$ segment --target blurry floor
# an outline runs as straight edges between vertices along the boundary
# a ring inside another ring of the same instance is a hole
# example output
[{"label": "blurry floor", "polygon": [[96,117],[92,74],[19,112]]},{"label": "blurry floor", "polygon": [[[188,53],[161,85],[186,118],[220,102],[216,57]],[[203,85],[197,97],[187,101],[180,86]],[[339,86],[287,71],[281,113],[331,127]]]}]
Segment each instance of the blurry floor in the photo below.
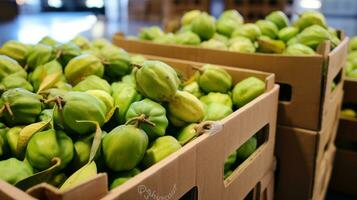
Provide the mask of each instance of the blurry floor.
[{"label": "blurry floor", "polygon": [[15,39],[27,43],[36,43],[43,37],[48,35],[61,42],[67,41],[79,34],[83,35],[89,38],[93,38],[104,37],[110,39],[113,34],[120,31],[130,35],[135,35],[140,28],[140,27],[154,25],[160,25],[160,23],[133,21],[122,21],[124,22],[116,21],[107,21],[101,16],[96,16],[91,13],[70,13],[46,13],[26,15],[20,15],[12,21],[0,23],[0,44],[11,39]]}]

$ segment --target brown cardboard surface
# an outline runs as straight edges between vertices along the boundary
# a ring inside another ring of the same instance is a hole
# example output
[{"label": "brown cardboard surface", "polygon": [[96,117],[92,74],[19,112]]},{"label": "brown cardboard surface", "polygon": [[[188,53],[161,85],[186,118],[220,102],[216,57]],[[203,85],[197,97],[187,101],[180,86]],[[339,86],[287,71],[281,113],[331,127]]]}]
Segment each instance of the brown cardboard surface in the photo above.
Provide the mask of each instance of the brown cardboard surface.
[{"label": "brown cardboard surface", "polygon": [[259,183],[258,189],[259,187],[259,192],[257,198],[254,199],[261,200],[273,200],[274,198],[274,171],[271,171],[267,173]]},{"label": "brown cardboard surface", "polygon": [[321,200],[325,199],[325,195],[327,191],[332,172],[333,167],[333,163],[335,156],[336,151],[336,147],[334,145],[330,145],[329,148],[324,155],[322,160],[317,167],[317,171],[315,179],[313,194],[313,198],[311,199]]},{"label": "brown cardboard surface", "polygon": [[70,189],[65,191],[61,191],[54,187],[46,183],[39,184],[27,190],[26,193],[19,189],[7,183],[0,180],[0,200],[30,199],[28,200],[37,199],[64,200],[79,199],[97,200],[102,197],[108,192],[107,179],[107,175],[101,173],[95,177],[81,184]]},{"label": "brown cardboard surface", "polygon": [[351,118],[343,118],[341,117],[340,119],[336,141],[345,141],[356,142],[357,144],[357,119]]},{"label": "brown cardboard surface", "polygon": [[[329,98],[332,81],[335,77],[342,69],[347,52],[347,48],[348,38],[344,38],[340,45],[327,55],[310,56],[306,57],[298,56],[287,56],[268,54],[249,54],[210,49],[199,48],[193,46],[157,44],[149,41],[129,40],[124,39],[121,34],[116,34],[113,38],[113,43],[133,53],[147,54],[202,62],[207,63],[218,64],[241,68],[245,68],[275,73],[277,82],[287,84],[292,87],[292,94],[291,101],[287,102],[280,102],[279,106],[278,123],[282,125],[302,128],[314,130],[320,130],[321,128],[324,104],[324,100]],[[339,84],[343,84],[342,80]]]},{"label": "brown cardboard surface", "polygon": [[315,190],[314,185],[318,180],[320,167],[329,148],[333,145],[337,130],[339,112],[342,100],[342,88],[330,103],[331,110],[326,115],[322,130],[318,132],[309,130],[283,126],[278,126],[277,130],[276,153],[278,162],[276,187],[277,187],[276,199],[295,199],[299,200],[304,199],[311,199]]},{"label": "brown cardboard surface", "polygon": [[357,80],[355,79],[350,79],[346,78],[344,82],[344,89],[345,93],[343,102],[346,103],[352,103],[356,104],[357,102]]},{"label": "brown cardboard surface", "polygon": [[[214,125],[212,132],[204,134],[188,144],[178,151],[138,175],[121,186],[113,190],[104,198],[105,200],[116,199],[142,199],[154,194],[158,197],[169,197],[173,199],[178,199],[191,189],[196,186],[198,187],[198,199],[210,199],[205,197],[205,192],[200,190],[207,184],[214,184],[210,181],[202,182],[199,181],[206,178],[213,179],[219,174],[219,183],[223,186],[223,164],[226,157],[226,146],[233,149],[233,145],[224,146],[226,143],[230,144],[233,140],[240,145],[260,129],[259,125],[269,123],[270,127],[270,133],[268,141],[258,149],[245,165],[243,171],[235,172],[235,176],[248,176],[243,173],[258,174],[262,173],[264,174],[268,171],[274,160],[273,154],[275,130],[277,100],[278,94],[278,86],[274,86],[274,75],[248,70],[242,70],[228,67],[227,70],[233,77],[233,82],[237,82],[242,79],[252,75],[254,75],[265,79],[267,84],[267,92],[258,97],[254,100]],[[151,57],[149,58],[154,59],[161,60],[168,63],[173,67],[184,75],[189,75],[193,73],[192,65],[199,66],[203,64],[182,61],[174,59]],[[255,185],[263,176],[259,177],[254,177]],[[213,172],[212,168],[216,169],[219,165],[219,172]],[[211,146],[205,146],[211,142],[215,143]],[[212,160],[201,159],[207,156]],[[248,127],[244,124],[249,122]],[[211,173],[215,177],[211,178]],[[243,140],[237,139],[242,137]]]},{"label": "brown cardboard surface", "polygon": [[[274,105],[278,97],[278,87],[274,87],[273,94],[268,98],[262,99],[254,105],[248,105],[240,110],[246,117],[230,116],[222,120],[223,127],[222,131],[218,134],[213,135],[200,142],[197,147],[197,174],[198,198],[203,200],[210,199],[243,199],[255,186],[264,176],[274,161],[274,150],[276,122],[276,115],[277,105]],[[267,124],[269,125],[268,140],[263,144],[225,180],[223,180],[224,162],[231,152],[235,150],[251,137],[259,130]],[[271,107],[265,107],[268,103]]]},{"label": "brown cardboard surface", "polygon": [[336,156],[334,164],[334,167],[331,179],[330,187],[332,190],[357,197],[356,183],[357,181],[357,175],[356,171],[357,167],[357,152],[351,151],[349,150],[337,149]]}]

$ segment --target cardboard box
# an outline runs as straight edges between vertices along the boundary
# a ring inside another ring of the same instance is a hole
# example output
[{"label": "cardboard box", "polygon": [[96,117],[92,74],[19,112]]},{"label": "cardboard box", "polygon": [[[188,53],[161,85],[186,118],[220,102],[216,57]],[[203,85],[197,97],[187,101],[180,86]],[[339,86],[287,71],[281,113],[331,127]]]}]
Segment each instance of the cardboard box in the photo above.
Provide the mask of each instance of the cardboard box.
[{"label": "cardboard box", "polygon": [[320,131],[324,120],[322,118],[329,108],[326,104],[327,100],[333,98],[336,92],[331,90],[333,79],[337,83],[338,87],[342,87],[343,81],[341,81],[343,75],[342,70],[345,63],[347,54],[348,38],[341,33],[342,40],[341,44],[330,52],[330,48],[328,44],[320,45],[318,56],[290,56],[258,53],[252,54],[241,53],[219,50],[202,48],[186,45],[171,45],[159,44],[148,41],[132,40],[127,40],[119,33],[113,36],[113,43],[133,53],[154,55],[201,62],[215,64],[245,68],[275,73],[277,82],[281,84],[280,93],[280,100],[278,112],[278,124],[286,126],[291,126],[318,131]]},{"label": "cardboard box", "polygon": [[31,200],[40,199],[61,200],[84,199],[92,200],[96,200],[104,196],[108,193],[107,174],[98,174],[97,176],[84,183],[65,191],[60,191],[56,188],[46,183],[39,184],[27,190],[26,193],[19,189],[5,182],[0,180],[0,200],[21,200],[25,199]]},{"label": "cardboard box", "polygon": [[336,158],[334,164],[333,174],[332,175],[330,187],[333,191],[339,192],[357,197],[357,188],[356,190],[357,175],[356,171],[357,167],[357,152],[349,150],[339,149],[337,149]]},{"label": "cardboard box", "polygon": [[284,126],[278,126],[277,131],[277,137],[276,154],[278,163],[276,185],[277,189],[276,198],[284,200],[287,199],[291,200],[295,199],[299,200],[304,199],[311,199],[323,195],[324,187],[322,192],[321,183],[327,182],[327,180],[321,180],[321,174],[328,174],[328,168],[322,166],[327,165],[324,157],[328,154],[329,149],[333,148],[337,130],[339,120],[339,115],[343,92],[341,88],[337,91],[338,95],[329,102],[330,112],[326,113],[325,120],[321,131],[314,131]]},{"label": "cardboard box", "polygon": [[[118,199],[138,199],[158,197],[174,199],[178,199],[185,195],[189,195],[190,191],[198,192],[198,199],[218,199],[217,195],[209,196],[206,195],[207,184],[217,186],[219,182],[221,187],[212,187],[217,194],[223,194],[220,190],[224,188],[223,173],[223,165],[228,152],[237,148],[264,126],[268,124],[269,128],[267,140],[253,155],[236,170],[232,176],[239,180],[241,188],[237,187],[237,191],[232,191],[234,194],[248,187],[243,180],[249,181],[249,189],[254,188],[255,184],[259,182],[271,167],[274,160],[273,153],[275,134],[276,115],[278,92],[278,86],[274,84],[274,75],[246,70],[238,69],[230,67],[224,67],[232,76],[234,82],[253,75],[257,77],[265,79],[267,84],[267,91],[248,104],[214,125],[212,131],[201,136],[186,145],[178,151],[138,175],[121,186],[113,190],[104,198],[105,200]],[[171,65],[183,75],[191,75],[194,71],[191,66],[201,66],[204,64],[151,56],[148,58],[161,60]]]}]

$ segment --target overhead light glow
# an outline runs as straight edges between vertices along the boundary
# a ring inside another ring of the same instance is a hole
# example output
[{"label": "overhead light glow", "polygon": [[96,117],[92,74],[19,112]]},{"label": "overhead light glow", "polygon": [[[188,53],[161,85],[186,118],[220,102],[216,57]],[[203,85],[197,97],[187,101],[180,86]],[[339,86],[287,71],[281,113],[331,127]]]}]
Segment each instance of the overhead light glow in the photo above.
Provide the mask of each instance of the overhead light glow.
[{"label": "overhead light glow", "polygon": [[16,0],[16,2],[18,5],[22,5],[25,4],[25,0]]},{"label": "overhead light glow", "polygon": [[87,6],[85,7],[92,8],[103,8],[104,6],[104,1],[102,0],[86,0],[85,5]]},{"label": "overhead light glow", "polygon": [[62,0],[48,0],[48,5],[49,7],[60,8],[64,5],[63,4]]},{"label": "overhead light glow", "polygon": [[321,1],[319,0],[302,0],[300,1],[300,5],[302,8],[311,9],[317,9],[321,8]]}]

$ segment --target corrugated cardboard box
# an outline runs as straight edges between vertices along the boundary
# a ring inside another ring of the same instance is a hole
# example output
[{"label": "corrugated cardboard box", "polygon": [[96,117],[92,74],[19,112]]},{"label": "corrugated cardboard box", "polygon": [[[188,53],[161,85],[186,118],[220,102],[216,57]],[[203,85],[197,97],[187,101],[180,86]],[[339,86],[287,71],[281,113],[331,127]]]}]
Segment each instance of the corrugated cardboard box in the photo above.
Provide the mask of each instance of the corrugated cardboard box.
[{"label": "corrugated cardboard box", "polygon": [[348,39],[341,32],[342,43],[330,52],[330,48],[328,44],[320,45],[319,51],[319,55],[313,56],[287,56],[261,53],[249,54],[210,49],[206,49],[194,46],[182,45],[171,45],[159,44],[148,41],[130,40],[126,40],[120,32],[113,37],[113,43],[125,49],[130,52],[135,53],[162,56],[208,63],[245,68],[275,73],[277,82],[281,84],[279,109],[278,118],[278,124],[286,126],[291,126],[318,131],[320,131],[323,123],[323,112],[327,112],[329,108],[326,104],[326,99],[331,98],[331,89],[333,80],[338,84],[342,84],[342,68],[346,62]]},{"label": "corrugated cardboard box", "polygon": [[[212,196],[207,196],[205,188],[207,184],[217,186],[217,182],[223,187],[223,169],[224,161],[228,156],[226,151],[236,149],[265,125],[269,125],[269,134],[267,139],[254,154],[235,171],[232,176],[239,180],[241,188],[234,188],[238,191],[244,191],[245,187],[250,187],[247,193],[256,185],[271,168],[274,160],[273,152],[274,144],[276,115],[278,92],[278,85],[274,86],[274,76],[269,74],[247,70],[243,70],[229,67],[224,68],[232,75],[234,82],[253,75],[266,80],[267,86],[267,92],[262,95],[219,122],[210,133],[204,134],[188,144],[181,149],[159,163],[146,170],[123,185],[111,191],[104,199],[141,199],[152,196],[159,197],[169,197],[172,199],[179,199],[192,189],[198,191],[198,199],[216,199],[216,195]],[[150,56],[149,58],[161,60],[171,65],[183,75],[191,75],[194,71],[191,66],[203,66],[199,63]],[[222,194],[222,187],[216,187],[212,189],[218,194]],[[249,186],[247,186],[244,180],[249,181]],[[208,156],[210,159],[203,159]],[[232,195],[237,192],[232,191]]]},{"label": "corrugated cardboard box", "polygon": [[336,88],[337,96],[329,102],[330,112],[326,113],[322,131],[314,131],[302,129],[283,126],[278,126],[277,131],[277,139],[276,152],[278,161],[276,185],[277,189],[276,197],[283,200],[287,199],[291,200],[295,199],[299,200],[304,199],[311,199],[311,198],[323,195],[319,185],[322,182],[326,182],[329,180],[323,181],[320,180],[321,174],[328,174],[328,170],[327,167],[323,168],[325,160],[324,158],[334,144],[334,140],[336,135],[339,119],[338,121],[343,92],[341,88]]}]

